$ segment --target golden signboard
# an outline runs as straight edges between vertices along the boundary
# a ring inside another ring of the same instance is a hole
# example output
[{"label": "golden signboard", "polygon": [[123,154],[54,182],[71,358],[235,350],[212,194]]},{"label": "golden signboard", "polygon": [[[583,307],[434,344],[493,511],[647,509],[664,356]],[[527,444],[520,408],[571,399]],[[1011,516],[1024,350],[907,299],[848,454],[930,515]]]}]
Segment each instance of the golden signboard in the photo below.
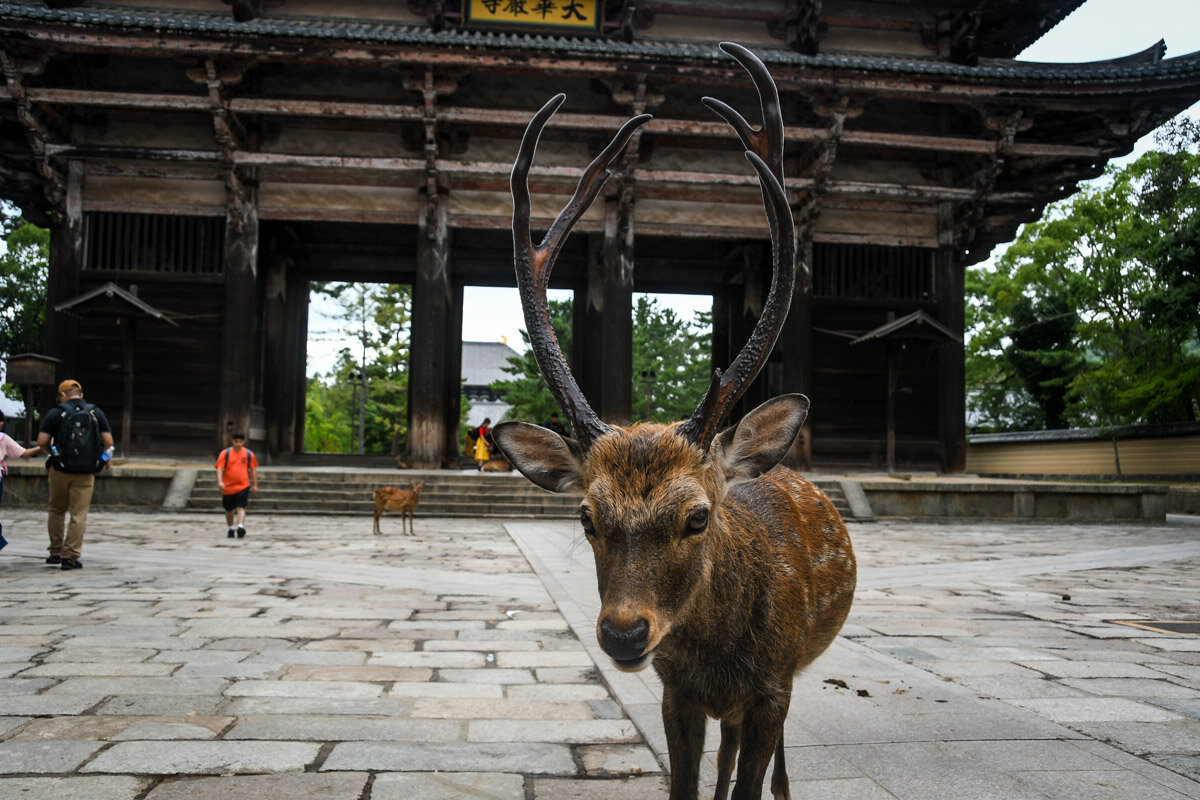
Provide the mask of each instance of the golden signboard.
[{"label": "golden signboard", "polygon": [[593,34],[600,31],[601,25],[600,0],[466,0],[464,6],[466,26],[477,28],[493,28],[552,31],[558,33],[574,33]]}]

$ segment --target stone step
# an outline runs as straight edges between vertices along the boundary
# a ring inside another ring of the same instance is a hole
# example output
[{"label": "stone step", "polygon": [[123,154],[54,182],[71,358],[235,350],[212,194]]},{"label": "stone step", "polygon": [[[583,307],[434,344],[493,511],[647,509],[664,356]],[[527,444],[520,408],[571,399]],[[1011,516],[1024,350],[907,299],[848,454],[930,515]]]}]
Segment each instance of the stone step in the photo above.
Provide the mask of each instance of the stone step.
[{"label": "stone step", "polygon": [[853,515],[848,501],[841,486],[840,482],[829,480],[814,480],[814,484],[824,492],[844,519],[852,519]]},{"label": "stone step", "polygon": [[[578,513],[579,495],[547,493],[517,473],[481,474],[475,471],[423,473],[380,470],[365,471],[351,470],[271,470],[260,473],[260,490],[251,501],[254,511],[287,514],[353,514],[374,515],[374,490],[383,486],[407,487],[413,480],[425,480],[417,516],[466,517],[517,517],[574,518]],[[202,473],[198,478],[186,506],[186,510],[209,512],[221,505],[214,474]],[[840,483],[835,480],[816,480],[818,484],[845,519],[854,518]]]},{"label": "stone step", "polygon": [[[360,514],[372,517],[375,509],[373,496],[376,489],[386,486],[407,488],[414,479],[426,481],[416,516],[469,517],[531,517],[572,518],[578,515],[579,496],[554,494],[541,489],[517,473],[480,473],[476,471],[405,472],[385,470],[303,470],[270,469],[260,472],[260,488],[251,501],[253,511],[288,514]],[[186,505],[188,511],[209,511],[220,506],[220,496],[213,473],[199,475]]]}]

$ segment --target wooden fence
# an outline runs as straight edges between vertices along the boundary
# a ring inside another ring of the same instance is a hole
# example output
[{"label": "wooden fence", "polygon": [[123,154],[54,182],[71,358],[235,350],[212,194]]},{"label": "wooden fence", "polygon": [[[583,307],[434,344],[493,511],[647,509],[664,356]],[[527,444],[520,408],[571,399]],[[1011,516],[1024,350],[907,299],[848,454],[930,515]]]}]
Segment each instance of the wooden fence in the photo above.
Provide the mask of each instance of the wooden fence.
[{"label": "wooden fence", "polygon": [[1083,429],[1002,434],[978,434],[969,436],[966,458],[967,472],[985,476],[1156,479],[1200,480],[1200,423],[1179,423],[1167,425],[1124,426],[1113,429]]}]

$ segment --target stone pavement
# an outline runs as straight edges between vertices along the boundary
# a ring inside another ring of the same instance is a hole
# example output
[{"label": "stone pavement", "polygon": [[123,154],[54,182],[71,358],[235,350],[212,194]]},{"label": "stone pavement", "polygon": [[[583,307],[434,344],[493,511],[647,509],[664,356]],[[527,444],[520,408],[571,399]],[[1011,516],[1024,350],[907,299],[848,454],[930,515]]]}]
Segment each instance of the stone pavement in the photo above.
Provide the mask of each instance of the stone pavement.
[{"label": "stone pavement", "polygon": [[[44,566],[44,513],[27,509],[3,510],[8,547],[0,555],[0,798],[384,800],[666,798],[657,685],[650,670],[632,676],[614,671],[594,645],[595,589],[590,552],[573,523],[417,519],[417,536],[399,536],[398,519],[384,517],[384,536],[372,536],[368,517],[250,516],[247,539],[227,540],[221,515],[92,512],[81,572]],[[1200,560],[1200,518],[1174,517],[1159,525],[1055,525],[885,522],[850,526],[860,558],[860,587],[845,636],[798,681],[786,733],[794,797],[851,799],[1038,798],[1200,798],[1200,637],[1157,632],[1110,621],[1198,619],[1196,567]],[[703,777],[711,792],[711,758]]]}]

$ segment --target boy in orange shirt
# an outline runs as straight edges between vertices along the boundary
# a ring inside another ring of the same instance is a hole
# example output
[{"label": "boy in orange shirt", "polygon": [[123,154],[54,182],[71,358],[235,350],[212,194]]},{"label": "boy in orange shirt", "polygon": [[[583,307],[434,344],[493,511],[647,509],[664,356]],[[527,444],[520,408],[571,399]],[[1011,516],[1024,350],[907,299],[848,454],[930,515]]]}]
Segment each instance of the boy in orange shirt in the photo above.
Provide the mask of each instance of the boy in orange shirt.
[{"label": "boy in orange shirt", "polygon": [[253,452],[245,447],[245,434],[239,431],[232,434],[232,446],[221,452],[215,465],[217,472],[217,483],[222,495],[222,502],[228,527],[227,538],[242,538],[247,534],[244,524],[250,492],[258,493],[257,467],[258,463]]}]

